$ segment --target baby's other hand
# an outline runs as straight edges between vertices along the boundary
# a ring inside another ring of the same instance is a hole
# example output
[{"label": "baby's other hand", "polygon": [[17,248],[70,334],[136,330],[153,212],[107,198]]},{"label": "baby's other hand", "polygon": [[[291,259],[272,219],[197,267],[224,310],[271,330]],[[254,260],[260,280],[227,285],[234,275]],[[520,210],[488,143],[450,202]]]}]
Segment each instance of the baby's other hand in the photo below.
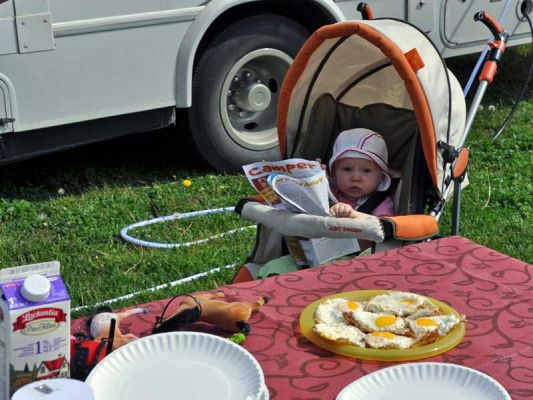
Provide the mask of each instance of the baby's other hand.
[{"label": "baby's other hand", "polygon": [[338,218],[351,218],[354,210],[349,204],[339,202],[339,203],[334,204],[330,209],[330,214]]}]

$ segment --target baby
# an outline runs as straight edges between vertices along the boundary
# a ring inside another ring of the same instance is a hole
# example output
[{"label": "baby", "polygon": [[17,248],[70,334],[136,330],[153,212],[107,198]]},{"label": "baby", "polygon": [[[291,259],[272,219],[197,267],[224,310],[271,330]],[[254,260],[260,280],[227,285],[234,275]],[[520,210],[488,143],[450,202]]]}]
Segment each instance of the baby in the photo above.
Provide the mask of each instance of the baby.
[{"label": "baby", "polygon": [[[357,217],[356,210],[364,204],[374,192],[386,191],[390,187],[391,181],[391,175],[387,164],[388,156],[387,146],[381,135],[368,129],[357,128],[341,132],[336,139],[329,164],[331,190],[338,202],[330,208],[330,213],[336,217]],[[375,216],[389,216],[394,215],[393,200],[387,197],[370,213]]]}]

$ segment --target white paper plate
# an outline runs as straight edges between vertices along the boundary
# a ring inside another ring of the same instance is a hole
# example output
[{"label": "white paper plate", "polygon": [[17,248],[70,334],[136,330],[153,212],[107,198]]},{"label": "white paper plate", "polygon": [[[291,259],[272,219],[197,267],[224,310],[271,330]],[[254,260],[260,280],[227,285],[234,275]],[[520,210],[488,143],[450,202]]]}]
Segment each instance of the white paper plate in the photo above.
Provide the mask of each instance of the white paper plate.
[{"label": "white paper plate", "polygon": [[473,369],[453,364],[441,363],[410,363],[386,368],[369,374],[355,381],[343,389],[335,399],[340,400],[396,400],[400,399],[421,400],[512,400],[502,385],[489,376]]},{"label": "white paper plate", "polygon": [[[264,376],[261,368],[253,356],[242,347],[226,339],[213,335],[197,332],[171,332],[148,336],[135,341],[118,349],[102,360],[91,372],[86,381],[95,391],[95,400],[145,400],[150,399],[167,400],[204,400],[208,399],[229,400],[264,400]],[[268,389],[266,393],[268,399]]]}]

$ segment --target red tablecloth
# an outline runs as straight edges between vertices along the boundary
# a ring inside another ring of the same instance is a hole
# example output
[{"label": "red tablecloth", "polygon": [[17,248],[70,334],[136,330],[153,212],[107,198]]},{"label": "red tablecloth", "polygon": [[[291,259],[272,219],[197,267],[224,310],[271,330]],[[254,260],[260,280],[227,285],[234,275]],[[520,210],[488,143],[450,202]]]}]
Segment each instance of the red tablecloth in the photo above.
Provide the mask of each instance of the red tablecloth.
[{"label": "red tablecloth", "polygon": [[[393,289],[424,294],[445,302],[467,316],[468,320],[465,338],[457,347],[441,355],[419,361],[448,362],[474,368],[491,376],[500,382],[515,400],[533,398],[533,286],[531,280],[532,266],[460,237],[450,237],[345,261],[338,261],[324,267],[318,267],[276,277],[220,288],[232,297],[242,300],[256,300],[258,296],[267,296],[271,299],[250,321],[253,330],[243,345],[256,357],[263,369],[272,400],[298,399],[333,400],[346,385],[368,373],[393,364],[381,362],[359,360],[336,355],[316,347],[299,334],[299,315],[306,306],[319,298],[336,293],[361,289]],[[160,313],[167,300],[147,304],[150,314],[131,317],[122,323],[122,330],[142,336],[149,334],[156,315]],[[192,329],[223,334],[204,324],[196,324]],[[81,320],[73,323],[73,332],[77,331]]]}]

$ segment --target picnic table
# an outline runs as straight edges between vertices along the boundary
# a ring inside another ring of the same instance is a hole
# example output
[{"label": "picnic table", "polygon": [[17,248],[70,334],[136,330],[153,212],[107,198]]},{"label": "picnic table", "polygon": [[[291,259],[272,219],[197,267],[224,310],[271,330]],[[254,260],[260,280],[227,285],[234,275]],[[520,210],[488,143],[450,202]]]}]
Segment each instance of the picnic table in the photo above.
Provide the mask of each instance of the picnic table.
[{"label": "picnic table", "polygon": [[[382,289],[407,291],[426,295],[444,302],[467,317],[466,335],[458,346],[440,355],[417,361],[446,362],[473,368],[489,375],[501,383],[515,400],[533,399],[533,286],[531,280],[532,266],[461,237],[449,237],[348,260],[335,261],[327,265],[251,282],[220,287],[231,298],[254,301],[260,296],[268,296],[270,301],[249,320],[253,329],[243,345],[258,361],[264,372],[271,400],[300,399],[334,399],[343,388],[355,380],[369,373],[398,363],[355,359],[335,354],[317,347],[299,333],[299,316],[306,306],[318,299],[336,293],[366,289]],[[149,314],[131,317],[122,322],[122,330],[141,336],[149,335],[156,316],[160,314],[168,299],[142,305],[149,309]],[[228,334],[198,322],[190,326],[191,330],[207,332],[223,336]],[[72,324],[73,333],[80,327],[81,319]]]}]

